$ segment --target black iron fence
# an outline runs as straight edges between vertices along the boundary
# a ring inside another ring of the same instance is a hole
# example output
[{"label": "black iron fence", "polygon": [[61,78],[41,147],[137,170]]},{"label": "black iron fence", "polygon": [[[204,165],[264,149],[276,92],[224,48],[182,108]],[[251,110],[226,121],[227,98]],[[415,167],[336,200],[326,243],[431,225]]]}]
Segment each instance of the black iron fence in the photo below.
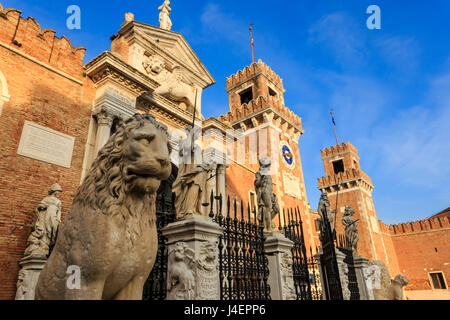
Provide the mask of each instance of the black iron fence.
[{"label": "black iron fence", "polygon": [[283,216],[284,228],[281,224],[281,217],[279,217],[279,230],[284,232],[285,236],[295,243],[292,249],[293,267],[293,275],[295,288],[296,292],[297,300],[322,300],[322,290],[320,280],[319,262],[313,256],[312,248],[310,248],[308,257],[304,239],[303,224],[301,217],[300,211],[297,207],[295,210],[290,209],[283,211]]},{"label": "black iron fence", "polygon": [[227,200],[226,207],[226,214],[222,213],[222,199],[220,196],[215,198],[211,194],[211,204],[214,198],[217,202],[218,214],[214,215],[212,208],[210,215],[224,229],[224,233],[219,239],[219,263],[220,285],[220,300],[264,300],[271,299],[270,294],[270,287],[268,283],[269,271],[267,258],[264,249],[264,230],[263,219],[259,220],[255,212],[252,213],[249,206],[245,209],[243,202],[239,203],[235,200],[232,204],[229,197]]},{"label": "black iron fence", "polygon": [[339,251],[345,255],[343,262],[347,267],[345,276],[346,278],[344,282],[346,283],[349,291],[349,300],[360,300],[360,295],[359,290],[356,273],[354,266],[353,253],[352,245],[344,235],[338,235],[336,241],[336,247]]},{"label": "black iron fence", "polygon": [[335,233],[331,226],[327,216],[323,216],[321,223],[320,237],[322,248],[322,253],[320,257],[320,261],[322,272],[322,278],[324,283],[325,297],[326,300],[343,300],[343,295],[335,248]]},{"label": "black iron fence", "polygon": [[158,250],[155,264],[149,277],[144,286],[143,295],[143,300],[165,300],[167,292],[167,276],[168,252],[167,239],[162,234],[162,229],[176,220],[176,214],[174,204],[174,194],[172,193],[171,186],[173,182],[173,178],[171,180],[162,182],[162,183],[157,195],[156,208],[156,214],[157,220],[156,220],[158,236]]}]

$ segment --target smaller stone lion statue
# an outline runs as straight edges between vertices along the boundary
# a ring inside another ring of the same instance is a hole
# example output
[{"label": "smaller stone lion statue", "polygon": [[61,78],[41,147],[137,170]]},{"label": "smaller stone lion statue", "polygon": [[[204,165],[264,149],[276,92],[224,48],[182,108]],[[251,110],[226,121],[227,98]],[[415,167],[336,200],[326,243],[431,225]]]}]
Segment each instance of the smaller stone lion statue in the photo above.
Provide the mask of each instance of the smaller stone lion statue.
[{"label": "smaller stone lion statue", "polygon": [[[158,245],[156,225],[156,194],[161,182],[170,176],[172,169],[170,158],[170,148],[167,128],[158,122],[150,115],[137,114],[121,125],[100,152],[75,196],[71,210],[62,222],[55,247],[39,277],[36,289],[36,300],[98,300],[102,299],[129,300],[142,300],[143,287],[153,267],[156,257]],[[80,288],[70,289],[68,284],[72,276],[79,276]],[[74,267],[78,268],[80,274],[68,274]]]},{"label": "smaller stone lion statue", "polygon": [[407,285],[409,282],[408,278],[403,274],[398,274],[391,283],[391,285],[388,291],[387,299],[390,300],[405,300],[404,294],[403,291],[403,287]]}]

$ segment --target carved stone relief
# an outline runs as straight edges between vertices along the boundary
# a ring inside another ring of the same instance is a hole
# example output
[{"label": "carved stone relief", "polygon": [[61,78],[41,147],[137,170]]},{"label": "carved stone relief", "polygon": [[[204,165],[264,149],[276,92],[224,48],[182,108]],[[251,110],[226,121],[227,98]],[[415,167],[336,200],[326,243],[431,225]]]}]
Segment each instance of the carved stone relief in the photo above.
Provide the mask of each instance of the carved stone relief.
[{"label": "carved stone relief", "polygon": [[281,268],[282,288],[282,300],[296,300],[296,294],[295,287],[293,279],[293,270],[292,268],[293,262],[291,253],[287,252],[283,252],[281,255]]},{"label": "carved stone relief", "polygon": [[193,250],[188,247],[187,243],[183,242],[179,242],[175,244],[175,247],[169,253],[169,258],[167,282],[167,300],[191,300],[195,299],[195,288],[196,284],[194,271],[195,269],[195,259],[194,261],[195,254]]}]

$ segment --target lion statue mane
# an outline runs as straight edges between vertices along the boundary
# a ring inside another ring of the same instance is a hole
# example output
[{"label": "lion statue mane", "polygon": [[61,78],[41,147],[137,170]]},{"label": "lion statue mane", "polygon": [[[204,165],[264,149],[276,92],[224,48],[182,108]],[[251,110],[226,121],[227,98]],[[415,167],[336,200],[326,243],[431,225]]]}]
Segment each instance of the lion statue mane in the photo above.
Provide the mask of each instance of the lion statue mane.
[{"label": "lion statue mane", "polygon": [[101,150],[75,196],[72,207],[60,227],[58,238],[54,249],[39,277],[36,289],[36,300],[96,300],[105,299],[128,300],[142,300],[143,287],[154,265],[158,245],[156,225],[156,194],[161,182],[170,176],[172,169],[170,158],[170,148],[167,128],[148,114],[137,114],[120,126]]}]

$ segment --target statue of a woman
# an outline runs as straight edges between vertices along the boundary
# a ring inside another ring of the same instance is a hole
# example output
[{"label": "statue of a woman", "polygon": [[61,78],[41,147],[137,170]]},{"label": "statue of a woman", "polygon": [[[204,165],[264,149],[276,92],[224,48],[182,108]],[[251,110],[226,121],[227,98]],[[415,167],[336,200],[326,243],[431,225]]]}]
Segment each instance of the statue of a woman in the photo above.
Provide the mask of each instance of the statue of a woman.
[{"label": "statue of a woman", "polygon": [[345,211],[342,219],[342,223],[345,227],[345,234],[347,242],[350,244],[353,251],[355,254],[357,251],[357,244],[359,240],[359,237],[357,229],[357,221],[359,220],[355,220],[352,216],[353,216],[355,212],[354,211],[351,207],[347,206],[346,208],[345,206]]},{"label": "statue of a woman", "polygon": [[176,196],[175,205],[178,220],[195,214],[202,215],[202,201],[204,197],[208,176],[214,169],[214,163],[204,163],[201,148],[196,142],[200,129],[190,126],[186,128],[187,138],[180,142],[179,151],[180,160],[178,176],[172,188]]},{"label": "statue of a woman", "polygon": [[62,192],[62,188],[58,184],[54,184],[49,191],[47,196],[40,202],[35,211],[35,215],[30,235],[27,241],[27,247],[24,254],[25,257],[32,256],[48,256],[56,241],[57,232],[61,219],[61,202],[57,197],[60,192]]},{"label": "statue of a woman", "polygon": [[169,0],[165,0],[164,2],[158,9],[160,12],[159,18],[160,26],[161,29],[170,30],[171,30],[172,24],[170,17],[171,8],[169,7],[171,3],[170,2]]}]

